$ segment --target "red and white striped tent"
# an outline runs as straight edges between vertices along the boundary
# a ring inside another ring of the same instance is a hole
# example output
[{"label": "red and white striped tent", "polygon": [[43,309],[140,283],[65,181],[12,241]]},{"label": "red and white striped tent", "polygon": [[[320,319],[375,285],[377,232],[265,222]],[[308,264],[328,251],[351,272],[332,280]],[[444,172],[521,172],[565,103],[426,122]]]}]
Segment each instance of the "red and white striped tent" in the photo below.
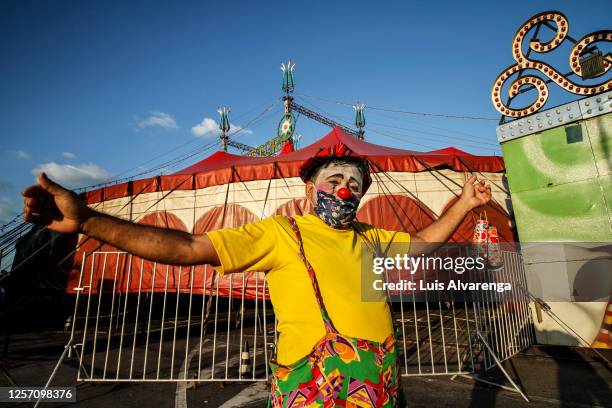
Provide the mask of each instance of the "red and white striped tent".
[{"label": "red and white striped tent", "polygon": [[[361,202],[356,219],[387,229],[415,232],[428,225],[453,204],[471,171],[490,181],[494,197],[486,210],[489,222],[497,227],[501,241],[516,242],[508,206],[510,200],[504,185],[504,164],[502,158],[495,156],[475,156],[452,147],[426,152],[420,152],[381,146],[354,138],[335,127],[329,134],[309,146],[274,157],[256,158],[218,152],[174,174],[154,177],[106,187],[85,193],[87,203],[98,210],[143,224],[167,227],[199,234],[215,229],[238,226],[274,215],[292,215],[307,212],[304,185],[298,175],[301,163],[322,149],[342,142],[355,153],[368,159],[374,172],[372,185]],[[93,252],[117,250],[87,237],[80,238],[67,288],[68,293],[74,293],[83,266],[83,281],[80,286],[95,293],[103,280],[115,280],[115,285],[104,285],[104,290],[114,287],[116,291],[157,291],[203,293],[213,279],[212,268],[204,266],[193,267],[167,267],[125,255],[90,256]],[[219,295],[252,298],[262,295],[254,292],[261,286],[262,275],[248,274],[245,280],[239,275],[223,277],[219,284]],[[476,214],[467,217],[453,237],[453,241],[464,242],[471,240]],[[82,266],[83,252],[87,253],[86,264]],[[104,263],[118,267],[105,267]]]}]

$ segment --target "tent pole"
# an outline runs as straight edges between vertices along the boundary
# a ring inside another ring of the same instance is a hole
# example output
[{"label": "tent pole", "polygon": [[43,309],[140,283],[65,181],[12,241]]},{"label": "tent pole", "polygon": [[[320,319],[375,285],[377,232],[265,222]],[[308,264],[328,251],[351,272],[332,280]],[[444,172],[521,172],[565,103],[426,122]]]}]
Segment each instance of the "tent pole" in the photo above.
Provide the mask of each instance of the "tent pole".
[{"label": "tent pole", "polygon": [[[370,166],[379,170],[379,172],[384,174],[392,183],[401,189],[414,199],[420,201],[418,197],[399,182],[396,180],[387,172],[380,166],[372,160],[368,160],[368,163],[370,163]],[[437,214],[431,209],[427,207],[428,210],[431,211],[434,216],[439,218],[439,215]],[[432,221],[435,221],[436,219],[432,218]],[[372,174],[376,174],[374,171]]]}]

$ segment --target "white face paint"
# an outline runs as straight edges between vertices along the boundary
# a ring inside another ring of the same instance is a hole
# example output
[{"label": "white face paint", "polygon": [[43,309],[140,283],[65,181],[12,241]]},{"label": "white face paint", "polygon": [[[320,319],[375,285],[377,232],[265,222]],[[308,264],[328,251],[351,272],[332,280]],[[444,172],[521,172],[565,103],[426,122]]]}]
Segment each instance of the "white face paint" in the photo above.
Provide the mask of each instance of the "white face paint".
[{"label": "white face paint", "polygon": [[337,196],[337,191],[341,188],[345,187],[352,191],[354,195],[357,199],[361,199],[363,187],[363,177],[361,172],[357,165],[345,163],[333,163],[328,166],[320,168],[314,178],[314,187],[311,198],[316,204],[316,191],[323,191]]},{"label": "white face paint", "polygon": [[355,193],[361,194],[363,185],[363,177],[358,167],[352,164],[332,164],[327,167],[321,168],[318,172],[315,178],[315,186],[319,184],[328,184],[334,187],[334,193],[340,188],[344,187],[348,188]]}]

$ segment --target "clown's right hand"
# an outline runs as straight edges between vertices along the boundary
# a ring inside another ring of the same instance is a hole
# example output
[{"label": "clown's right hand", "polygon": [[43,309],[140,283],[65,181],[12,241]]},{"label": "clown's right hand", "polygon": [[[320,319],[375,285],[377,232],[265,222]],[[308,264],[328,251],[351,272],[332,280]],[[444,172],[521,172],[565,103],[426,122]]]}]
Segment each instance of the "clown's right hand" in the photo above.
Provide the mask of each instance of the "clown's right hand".
[{"label": "clown's right hand", "polygon": [[163,264],[174,265],[195,265],[208,264],[219,267],[220,261],[212,242],[206,233],[194,235],[183,231],[167,228],[138,224],[90,209],[74,192],[66,189],[52,181],[43,173],[38,178],[39,184],[27,188],[22,194],[24,198],[24,217],[25,221],[45,226],[54,231],[65,233],[74,233],[78,232],[139,257]]},{"label": "clown's right hand", "polygon": [[28,187],[21,193],[24,197],[24,210],[23,219],[27,222],[45,226],[54,231],[64,233],[70,233],[81,232],[83,223],[94,213],[74,192],[66,189],[48,178],[45,173],[41,173],[38,178],[39,184]]}]

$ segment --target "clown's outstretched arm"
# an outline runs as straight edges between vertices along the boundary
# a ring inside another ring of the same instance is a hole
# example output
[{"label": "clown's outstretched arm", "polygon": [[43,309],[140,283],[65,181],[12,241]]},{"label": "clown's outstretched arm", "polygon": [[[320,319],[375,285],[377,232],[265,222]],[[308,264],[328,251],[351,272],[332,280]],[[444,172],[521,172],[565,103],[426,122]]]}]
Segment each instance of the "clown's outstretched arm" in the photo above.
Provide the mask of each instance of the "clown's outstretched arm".
[{"label": "clown's outstretched arm", "polygon": [[207,234],[194,235],[181,231],[137,224],[98,212],[90,208],[73,192],[62,187],[51,180],[43,173],[38,178],[39,184],[31,186],[22,192],[24,199],[24,213],[23,217],[25,221],[45,226],[54,231],[64,233],[74,233],[79,232],[146,259],[166,264],[182,265],[209,264],[219,266],[219,258]]},{"label": "clown's outstretched arm", "polygon": [[453,234],[470,211],[489,202],[491,198],[491,187],[483,181],[485,180],[478,181],[474,174],[467,181],[463,188],[462,194],[457,202],[443,215],[433,223],[422,230],[413,235],[411,241],[410,255],[419,255],[423,253],[429,253],[434,251],[443,244],[448,241]]}]

